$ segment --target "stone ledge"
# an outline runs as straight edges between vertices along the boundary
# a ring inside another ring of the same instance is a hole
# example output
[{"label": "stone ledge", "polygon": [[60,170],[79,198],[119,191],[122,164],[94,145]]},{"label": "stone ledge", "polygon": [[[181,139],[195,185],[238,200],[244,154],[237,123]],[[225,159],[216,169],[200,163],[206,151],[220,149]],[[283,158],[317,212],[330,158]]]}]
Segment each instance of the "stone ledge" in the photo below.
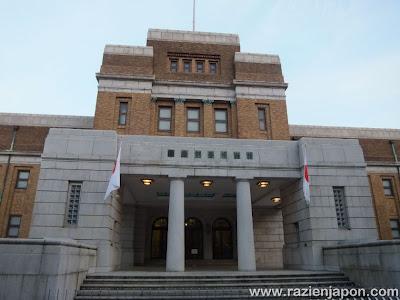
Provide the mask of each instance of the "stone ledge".
[{"label": "stone ledge", "polygon": [[354,243],[350,243],[348,244],[331,246],[323,247],[323,250],[332,250],[350,248],[359,248],[366,247],[387,246],[400,245],[400,240],[378,240],[376,241],[364,242]]},{"label": "stone ledge", "polygon": [[109,45],[106,45],[104,50],[104,54],[129,55],[132,56],[146,56],[153,57],[153,47],[139,46],[118,45],[113,45],[107,44]]},{"label": "stone ledge", "polygon": [[253,53],[235,52],[234,62],[254,63],[267,64],[280,64],[280,59],[278,55],[263,54]]},{"label": "stone ledge", "polygon": [[1,238],[0,240],[0,244],[12,244],[33,245],[44,245],[63,246],[79,248],[93,250],[97,250],[97,247],[95,246],[82,243],[69,239],[55,239],[51,238],[39,239],[31,239],[11,238]]}]

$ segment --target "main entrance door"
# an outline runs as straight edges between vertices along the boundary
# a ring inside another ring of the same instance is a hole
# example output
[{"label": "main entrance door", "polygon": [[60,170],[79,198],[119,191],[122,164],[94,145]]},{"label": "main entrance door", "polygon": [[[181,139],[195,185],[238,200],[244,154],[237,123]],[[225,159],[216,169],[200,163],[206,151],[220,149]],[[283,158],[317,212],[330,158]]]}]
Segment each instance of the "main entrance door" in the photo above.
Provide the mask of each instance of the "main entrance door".
[{"label": "main entrance door", "polygon": [[231,225],[227,219],[220,218],[215,220],[212,226],[213,238],[213,259],[233,259],[233,248],[232,233],[232,229]]},{"label": "main entrance door", "polygon": [[191,217],[186,219],[185,224],[185,259],[203,259],[203,228],[202,224],[200,220],[196,218]]},{"label": "main entrance door", "polygon": [[155,220],[152,225],[151,248],[151,258],[156,258],[165,259],[166,257],[167,241],[168,223],[168,219],[166,217],[162,217]]}]

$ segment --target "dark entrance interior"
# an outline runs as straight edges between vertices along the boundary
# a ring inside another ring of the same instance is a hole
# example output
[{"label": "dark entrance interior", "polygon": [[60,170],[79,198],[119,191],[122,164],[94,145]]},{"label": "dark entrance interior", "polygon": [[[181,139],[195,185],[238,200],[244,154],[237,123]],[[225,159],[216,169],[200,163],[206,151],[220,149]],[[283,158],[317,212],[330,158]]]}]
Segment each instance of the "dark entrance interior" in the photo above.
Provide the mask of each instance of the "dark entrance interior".
[{"label": "dark entrance interior", "polygon": [[185,224],[185,259],[203,259],[203,228],[202,224],[200,220],[196,218],[191,217],[186,219]]},{"label": "dark entrance interior", "polygon": [[233,248],[232,233],[232,229],[231,225],[227,219],[220,218],[215,220],[212,226],[213,236],[213,259],[233,259]]},{"label": "dark entrance interior", "polygon": [[151,248],[151,258],[166,259],[167,241],[168,223],[168,219],[165,217],[160,217],[154,221],[152,225]]}]

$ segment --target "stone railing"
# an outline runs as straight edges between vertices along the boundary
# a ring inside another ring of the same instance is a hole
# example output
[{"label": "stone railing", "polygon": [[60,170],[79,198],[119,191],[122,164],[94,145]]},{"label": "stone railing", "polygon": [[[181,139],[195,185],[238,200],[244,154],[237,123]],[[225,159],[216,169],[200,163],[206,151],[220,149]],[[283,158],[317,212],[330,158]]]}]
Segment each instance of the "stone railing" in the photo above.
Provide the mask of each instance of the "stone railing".
[{"label": "stone railing", "polygon": [[88,272],[96,266],[96,247],[76,242],[72,240],[42,239],[0,239],[0,299],[30,299],[34,300],[51,299],[59,299],[72,300],[77,290]]},{"label": "stone railing", "polygon": [[342,271],[355,283],[366,288],[379,287],[393,288],[394,287],[400,288],[400,240],[394,240],[392,241],[379,241],[333,246],[323,248],[323,257],[325,266],[329,270]]}]

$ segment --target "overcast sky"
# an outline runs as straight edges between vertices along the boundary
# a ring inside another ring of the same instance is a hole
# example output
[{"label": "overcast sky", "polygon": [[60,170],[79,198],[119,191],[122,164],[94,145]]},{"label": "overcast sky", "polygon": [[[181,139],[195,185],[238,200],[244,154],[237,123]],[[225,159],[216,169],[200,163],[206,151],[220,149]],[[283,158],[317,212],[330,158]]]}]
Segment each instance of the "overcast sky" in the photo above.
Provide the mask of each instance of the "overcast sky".
[{"label": "overcast sky", "polygon": [[[325,1],[273,0],[197,0],[196,30],[240,34],[241,51],[247,52],[280,54],[285,79],[289,84],[287,95],[289,123],[298,124],[400,128],[400,0]],[[192,0],[97,1],[93,0],[65,1],[11,1],[1,0],[0,5],[0,112],[9,112],[84,115],[94,115],[97,89],[95,73],[99,71],[104,45],[108,43],[135,45],[145,45],[148,28],[191,30],[192,22]]]}]

